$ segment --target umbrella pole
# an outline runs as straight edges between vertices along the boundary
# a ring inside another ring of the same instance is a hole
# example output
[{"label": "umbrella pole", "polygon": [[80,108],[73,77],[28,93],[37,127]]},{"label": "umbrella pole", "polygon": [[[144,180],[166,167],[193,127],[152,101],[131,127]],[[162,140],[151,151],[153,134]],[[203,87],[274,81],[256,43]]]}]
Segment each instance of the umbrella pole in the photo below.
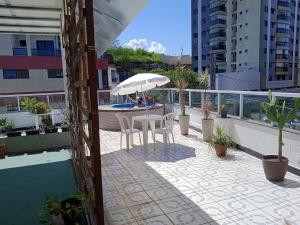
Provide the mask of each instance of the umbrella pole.
[{"label": "umbrella pole", "polygon": [[145,95],[141,84],[141,89],[144,101],[144,105],[146,109],[148,117],[149,117],[149,114],[147,105]]}]

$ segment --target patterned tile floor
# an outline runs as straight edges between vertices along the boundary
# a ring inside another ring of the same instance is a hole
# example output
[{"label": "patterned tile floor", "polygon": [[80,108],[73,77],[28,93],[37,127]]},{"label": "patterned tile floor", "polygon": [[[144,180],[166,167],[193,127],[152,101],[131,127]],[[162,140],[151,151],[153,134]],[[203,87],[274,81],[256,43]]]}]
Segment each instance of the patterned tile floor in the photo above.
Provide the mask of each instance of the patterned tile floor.
[{"label": "patterned tile floor", "polygon": [[[104,201],[107,224],[112,225],[193,225],[247,225],[267,225],[300,224],[300,177],[289,173],[284,181],[279,183],[272,183],[265,179],[260,160],[241,151],[231,150],[225,158],[218,158],[206,143],[201,142],[202,134],[192,130],[188,136],[180,136],[178,124],[175,129],[175,143],[169,148],[164,148],[161,138],[154,151],[152,143],[147,151],[136,145],[126,152],[124,142],[123,147],[120,151],[120,133],[116,132],[101,131],[101,139],[103,155],[103,175]],[[138,137],[133,140],[138,144]]]}]

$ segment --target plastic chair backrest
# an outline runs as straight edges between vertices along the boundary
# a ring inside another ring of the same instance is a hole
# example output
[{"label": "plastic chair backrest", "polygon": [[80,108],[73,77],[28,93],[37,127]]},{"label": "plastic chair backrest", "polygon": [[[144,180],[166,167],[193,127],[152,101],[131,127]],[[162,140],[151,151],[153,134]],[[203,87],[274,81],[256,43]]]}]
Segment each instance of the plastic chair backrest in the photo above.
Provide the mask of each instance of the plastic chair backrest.
[{"label": "plastic chair backrest", "polygon": [[174,113],[169,113],[164,116],[164,120],[165,126],[168,131],[172,131],[173,130],[174,122],[174,117],[175,117]]},{"label": "plastic chair backrest", "polygon": [[125,129],[129,129],[131,130],[130,122],[129,118],[121,114],[117,113],[116,112],[116,116],[119,122],[121,129],[122,132],[124,132],[127,130]]}]

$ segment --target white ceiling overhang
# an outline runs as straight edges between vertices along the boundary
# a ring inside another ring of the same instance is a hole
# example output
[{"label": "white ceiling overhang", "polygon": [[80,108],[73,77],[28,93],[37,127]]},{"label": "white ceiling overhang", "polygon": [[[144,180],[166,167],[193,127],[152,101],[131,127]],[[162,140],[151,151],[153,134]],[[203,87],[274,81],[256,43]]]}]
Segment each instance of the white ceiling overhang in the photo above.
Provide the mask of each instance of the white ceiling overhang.
[{"label": "white ceiling overhang", "polygon": [[[60,34],[62,29],[61,27],[63,0],[0,0],[0,33],[15,33],[20,34],[24,33],[33,34]],[[126,27],[131,21],[146,4],[149,0],[94,0],[94,11],[95,37],[96,47],[98,52],[104,52]]]}]

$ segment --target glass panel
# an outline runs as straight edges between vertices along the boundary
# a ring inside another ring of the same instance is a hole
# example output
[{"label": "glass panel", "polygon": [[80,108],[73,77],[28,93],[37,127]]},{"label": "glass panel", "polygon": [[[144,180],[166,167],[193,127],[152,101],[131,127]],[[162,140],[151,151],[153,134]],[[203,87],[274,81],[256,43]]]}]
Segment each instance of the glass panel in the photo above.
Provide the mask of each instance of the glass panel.
[{"label": "glass panel", "polygon": [[65,100],[65,96],[64,94],[61,94],[57,95],[50,95],[49,98],[49,104],[52,109],[65,109],[66,107]]},{"label": "glass panel", "polygon": [[261,103],[265,101],[268,101],[268,97],[266,96],[250,96],[245,95],[244,97],[244,101],[243,116],[245,118],[253,119],[259,121],[267,122],[267,119],[265,114],[262,108],[261,107]]},{"label": "glass panel", "polygon": [[38,95],[36,96],[24,96],[20,97],[20,105],[21,111],[25,111],[24,107],[22,107],[22,101],[26,98],[33,98],[37,101],[42,101],[48,104],[47,101],[47,97],[43,95],[38,96]]},{"label": "glass panel", "polygon": [[110,92],[99,92],[98,95],[99,99],[99,103],[100,105],[105,104],[110,104]]},{"label": "glass panel", "polygon": [[204,99],[205,101],[209,101],[211,104],[211,111],[213,112],[217,112],[218,108],[218,95],[215,93],[204,93]]},{"label": "glass panel", "polygon": [[201,107],[201,93],[199,92],[191,92],[191,103],[192,107],[202,108]]},{"label": "glass panel", "polygon": [[225,106],[228,112],[228,115],[239,116],[239,95],[233,94],[222,94],[221,97],[221,108],[222,110]]},{"label": "glass panel", "polygon": [[1,97],[0,100],[0,114],[3,114],[11,112],[17,112],[18,110],[18,106],[17,97]]}]

